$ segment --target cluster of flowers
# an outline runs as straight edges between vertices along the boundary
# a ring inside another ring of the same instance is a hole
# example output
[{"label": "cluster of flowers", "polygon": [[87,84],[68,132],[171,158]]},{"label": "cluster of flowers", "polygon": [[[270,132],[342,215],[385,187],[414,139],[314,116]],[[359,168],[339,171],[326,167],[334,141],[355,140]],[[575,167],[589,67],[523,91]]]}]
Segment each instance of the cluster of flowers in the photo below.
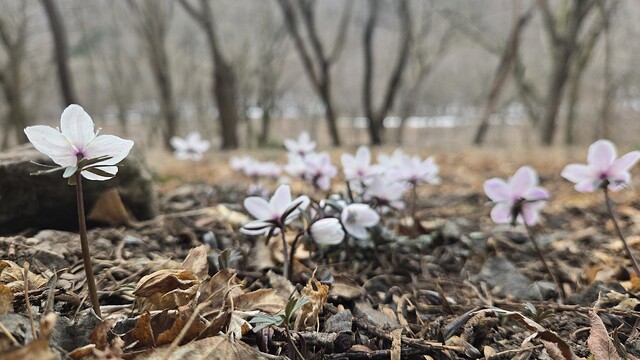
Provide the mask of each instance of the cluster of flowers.
[{"label": "cluster of flowers", "polygon": [[[423,160],[416,156],[411,157],[398,149],[391,155],[379,154],[377,164],[373,164],[370,149],[365,146],[360,146],[355,155],[346,153],[341,156],[342,168],[348,191],[346,195],[334,194],[314,205],[307,215],[308,233],[318,245],[333,245],[341,243],[347,234],[357,239],[368,238],[367,228],[377,225],[380,219],[378,211],[383,212],[392,209],[400,209],[404,207],[403,197],[406,191],[423,183],[436,184],[440,181],[438,175],[439,169],[432,157]],[[248,212],[258,220],[244,226],[242,232],[252,235],[272,235],[301,215],[310,206],[310,199],[306,196],[302,196],[292,201],[289,185],[281,185],[269,201],[259,197],[248,197],[244,204]],[[288,152],[288,163],[282,168],[292,178],[301,180],[324,192],[331,191],[331,182],[338,174],[338,168],[332,164],[329,152],[315,152],[316,143],[311,140],[308,133],[304,132],[296,139],[285,139],[284,145]],[[247,156],[231,158],[231,167],[246,174],[255,174],[256,169],[250,169],[261,163]]]},{"label": "cluster of flowers", "polygon": [[[510,178],[506,181],[498,178],[487,180],[484,184],[484,190],[487,196],[496,204],[491,213],[492,220],[497,223],[517,223],[529,225],[537,224],[539,217],[539,212],[551,195],[547,190],[538,186],[538,176],[534,169],[528,166],[523,166]],[[632,151],[617,159],[617,152],[614,144],[608,140],[598,140],[588,148],[588,164],[571,164],[566,166],[561,173],[562,177],[576,184],[575,189],[580,192],[593,192],[599,189],[616,191],[628,186],[631,179],[629,171],[640,159],[640,151]]]}]

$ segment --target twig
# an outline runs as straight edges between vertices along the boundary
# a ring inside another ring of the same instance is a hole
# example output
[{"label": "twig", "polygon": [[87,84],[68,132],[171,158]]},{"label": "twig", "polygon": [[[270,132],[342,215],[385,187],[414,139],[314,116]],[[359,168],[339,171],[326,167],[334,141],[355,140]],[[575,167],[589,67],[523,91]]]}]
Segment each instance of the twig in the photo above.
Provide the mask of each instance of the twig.
[{"label": "twig", "polygon": [[518,354],[523,352],[532,350],[543,347],[543,345],[535,345],[530,347],[515,349],[507,350],[500,352],[494,354],[487,357],[486,358],[487,360],[500,358],[505,355],[512,354]]},{"label": "twig", "polygon": [[551,269],[547,263],[543,254],[529,225],[528,225],[526,221],[523,221],[528,235],[533,244],[537,254],[547,271],[551,276],[558,292],[560,302],[564,303],[565,294],[563,289],[560,283],[555,274]]},{"label": "twig", "polygon": [[30,322],[33,337],[34,341],[37,337],[32,311],[29,298],[28,281],[29,263],[25,262],[23,265],[23,279],[25,298],[26,305],[27,311],[30,321]]}]

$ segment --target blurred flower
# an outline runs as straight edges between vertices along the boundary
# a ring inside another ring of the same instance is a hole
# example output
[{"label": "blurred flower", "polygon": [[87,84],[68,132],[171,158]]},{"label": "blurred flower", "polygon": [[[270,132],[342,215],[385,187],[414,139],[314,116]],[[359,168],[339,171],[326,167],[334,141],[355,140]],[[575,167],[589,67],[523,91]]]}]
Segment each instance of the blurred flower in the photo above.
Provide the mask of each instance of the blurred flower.
[{"label": "blurred flower", "polygon": [[256,182],[250,184],[247,190],[247,195],[252,196],[256,196],[264,199],[268,198],[269,193],[267,189],[261,184]]},{"label": "blurred flower", "polygon": [[405,157],[408,157],[404,153],[402,149],[396,148],[390,157],[388,154],[382,153],[378,154],[377,159],[379,166],[385,169],[385,172],[394,169],[398,168]]},{"label": "blurred flower", "polygon": [[341,217],[341,221],[346,231],[355,238],[359,239],[363,239],[368,236],[367,227],[371,227],[377,225],[380,219],[379,214],[368,205],[364,204],[357,203],[349,205],[342,210]]},{"label": "blurred flower", "polygon": [[528,225],[533,225],[537,223],[540,209],[544,206],[549,197],[548,191],[543,188],[538,186],[538,177],[534,169],[528,166],[523,166],[510,178],[506,181],[499,178],[493,178],[484,182],[484,190],[487,196],[496,204],[491,212],[491,217],[493,221],[499,224],[504,223],[510,223],[512,224],[525,222]]},{"label": "blurred flower", "polygon": [[315,186],[324,191],[328,191],[330,187],[331,179],[337,175],[338,171],[336,167],[332,165],[328,152],[324,152],[322,153],[309,153],[304,159],[305,171],[304,178]]},{"label": "blurred flower", "polygon": [[254,162],[253,165],[245,169],[245,173],[249,176],[265,177],[269,178],[276,179],[280,176],[281,172],[281,167],[273,161],[268,161],[266,162]]},{"label": "blurred flower", "polygon": [[415,184],[422,183],[428,183],[434,185],[440,183],[440,179],[438,176],[439,168],[435,163],[433,157],[429,157],[423,161],[417,156],[412,157],[405,156],[400,160],[397,173],[391,176],[399,180]]},{"label": "blurred flower", "polygon": [[210,142],[202,139],[199,133],[194,131],[189,133],[185,138],[182,138],[175,136],[170,139],[170,143],[174,149],[174,154],[177,158],[182,160],[187,159],[195,161],[198,161],[202,159],[203,155],[210,147]]},{"label": "blurred flower", "polygon": [[306,173],[307,167],[304,161],[303,157],[296,153],[287,153],[288,161],[287,165],[285,165],[284,170],[290,175],[296,178],[304,179]]},{"label": "blurred flower", "polygon": [[[118,171],[117,164],[127,156],[135,143],[130,140],[126,140],[113,135],[98,135],[100,130],[96,131],[92,119],[80,105],[71,104],[61,114],[61,128],[57,129],[47,126],[40,125],[27,127],[24,131],[29,140],[37,150],[50,157],[56,164],[65,169],[63,177],[68,178],[80,170],[82,176],[90,180],[107,180],[115,176]],[[99,160],[94,163],[89,160]]]},{"label": "blurred flower", "polygon": [[310,232],[311,236],[316,243],[322,245],[334,245],[339,244],[343,240],[345,233],[339,220],[335,218],[325,218],[317,221],[313,223],[310,227]]},{"label": "blurred flower", "polygon": [[256,161],[252,157],[248,156],[244,156],[236,157],[238,156],[233,156],[230,160],[230,167],[235,171],[240,171],[245,172],[245,168],[252,166]]},{"label": "blurred flower", "polygon": [[360,146],[357,151],[355,156],[347,153],[342,154],[341,160],[345,177],[348,181],[353,180],[358,180],[362,182],[368,182],[372,176],[381,173],[383,169],[378,165],[371,165],[371,154],[369,148],[366,146]]},{"label": "blurred flower", "polygon": [[297,141],[293,139],[287,138],[284,141],[284,145],[287,150],[291,153],[299,155],[303,157],[312,152],[313,152],[316,146],[316,142],[311,140],[309,135],[306,131],[299,134]]},{"label": "blurred flower", "polygon": [[402,209],[404,206],[402,199],[404,193],[407,189],[406,185],[400,182],[389,179],[385,177],[376,177],[368,186],[364,195],[365,200],[370,201],[374,200],[378,202],[379,205],[389,206],[398,209]]},{"label": "blurred flower", "polygon": [[588,152],[588,164],[569,164],[562,171],[561,176],[570,181],[576,183],[575,190],[582,192],[592,192],[606,185],[607,185],[609,190],[616,191],[628,185],[631,179],[629,171],[640,159],[640,151],[633,151],[628,153],[617,159],[617,152],[614,144],[608,140],[599,140],[590,145]]},{"label": "blurred flower", "polygon": [[290,189],[288,185],[280,185],[268,203],[265,199],[255,196],[244,199],[244,207],[256,220],[244,225],[240,232],[251,235],[267,235],[271,232],[276,235],[281,228],[290,223],[297,218],[302,210],[306,209],[310,201],[308,197],[303,195],[298,197],[292,201]]}]

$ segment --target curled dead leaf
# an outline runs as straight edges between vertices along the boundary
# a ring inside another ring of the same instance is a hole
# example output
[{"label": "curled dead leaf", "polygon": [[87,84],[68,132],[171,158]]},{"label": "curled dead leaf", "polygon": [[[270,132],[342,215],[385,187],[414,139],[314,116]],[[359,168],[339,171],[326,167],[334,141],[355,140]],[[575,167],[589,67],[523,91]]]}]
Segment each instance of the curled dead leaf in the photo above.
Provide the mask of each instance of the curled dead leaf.
[{"label": "curled dead leaf", "polygon": [[589,349],[596,359],[604,359],[617,360],[621,359],[617,352],[613,343],[609,336],[609,335],[604,324],[598,315],[594,311],[590,311],[589,316],[591,325],[590,334],[587,340],[587,342]]},{"label": "curled dead leaf", "polygon": [[[24,269],[12,261],[6,260],[2,260],[0,263],[0,285],[4,285],[14,292],[24,291],[24,284],[23,277]],[[28,286],[30,291],[39,289],[45,286],[47,282],[45,278],[30,271],[27,272]]]},{"label": "curled dead leaf", "polygon": [[133,294],[140,298],[144,298],[142,301],[142,308],[146,310],[162,310],[176,308],[190,302],[196,295],[200,282],[197,276],[192,270],[182,269],[163,269],[143,277],[138,283]]},{"label": "curled dead leaf", "polygon": [[308,302],[303,305],[298,312],[296,317],[294,329],[298,331],[318,324],[319,320],[319,314],[321,313],[329,295],[329,285],[321,284],[315,277],[311,277],[306,285],[301,292],[301,296],[308,298]]}]

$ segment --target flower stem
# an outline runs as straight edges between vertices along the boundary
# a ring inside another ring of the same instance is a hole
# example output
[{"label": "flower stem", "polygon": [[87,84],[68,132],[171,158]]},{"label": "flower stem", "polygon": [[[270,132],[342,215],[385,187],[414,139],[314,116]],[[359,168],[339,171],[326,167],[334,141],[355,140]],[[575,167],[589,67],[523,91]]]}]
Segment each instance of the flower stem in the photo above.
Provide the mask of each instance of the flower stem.
[{"label": "flower stem", "polygon": [[545,258],[537,242],[532,230],[528,224],[524,221],[523,221],[529,237],[533,244],[539,258],[548,272],[552,278],[558,292],[559,297],[561,302],[564,302],[564,298],[565,296],[564,291],[559,281],[556,276],[547,263]]},{"label": "flower stem", "polygon": [[604,192],[606,206],[610,216],[613,222],[615,230],[619,239],[622,241],[626,252],[632,263],[635,272],[637,277],[640,277],[640,267],[637,261],[633,255],[631,249],[628,244],[621,230],[612,208],[611,201],[608,191],[608,187],[606,184],[603,188]]},{"label": "flower stem", "polygon": [[280,230],[282,239],[282,243],[283,249],[282,247],[283,259],[283,265],[284,267],[283,274],[286,278],[290,280],[291,278],[289,267],[288,252],[286,238],[284,228],[283,226]]},{"label": "flower stem", "polygon": [[91,256],[87,236],[87,232],[84,207],[81,172],[79,171],[75,173],[76,180],[76,190],[77,204],[79,227],[81,246],[84,266],[90,297],[94,311],[97,316],[101,318],[100,304],[98,298],[91,260]]},{"label": "flower stem", "polygon": [[417,182],[413,181],[411,182],[412,186],[412,206],[411,210],[412,214],[412,219],[414,223],[414,227],[419,230],[419,222],[417,216]]}]

